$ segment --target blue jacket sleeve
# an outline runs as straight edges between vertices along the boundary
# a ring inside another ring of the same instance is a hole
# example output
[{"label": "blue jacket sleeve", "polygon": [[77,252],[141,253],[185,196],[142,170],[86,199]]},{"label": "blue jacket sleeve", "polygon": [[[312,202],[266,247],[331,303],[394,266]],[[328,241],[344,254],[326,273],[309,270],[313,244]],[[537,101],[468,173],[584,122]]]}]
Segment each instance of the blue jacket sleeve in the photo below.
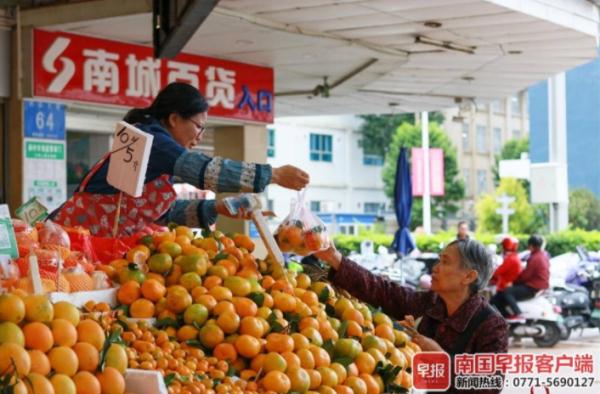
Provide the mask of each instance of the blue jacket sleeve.
[{"label": "blue jacket sleeve", "polygon": [[214,200],[177,200],[171,207],[167,213],[161,218],[159,222],[165,225],[169,223],[177,223],[177,224],[195,228],[207,228],[216,222],[217,214]]},{"label": "blue jacket sleeve", "polygon": [[178,177],[183,181],[193,185],[204,190],[210,190],[216,192],[262,192],[270,182],[272,174],[272,169],[270,165],[264,164],[249,163],[216,157],[212,158],[199,152],[187,151],[178,157],[175,163],[174,170],[174,175]]}]

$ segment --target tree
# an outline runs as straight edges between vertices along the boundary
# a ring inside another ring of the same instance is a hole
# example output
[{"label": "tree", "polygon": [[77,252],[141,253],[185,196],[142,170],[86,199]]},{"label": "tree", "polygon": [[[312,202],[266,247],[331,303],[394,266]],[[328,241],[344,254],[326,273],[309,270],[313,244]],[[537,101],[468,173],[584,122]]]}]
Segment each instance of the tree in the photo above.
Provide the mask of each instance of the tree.
[{"label": "tree", "polygon": [[478,231],[496,233],[501,233],[502,229],[502,216],[496,213],[496,209],[500,207],[500,203],[495,199],[503,194],[515,197],[515,201],[509,206],[516,211],[509,218],[509,231],[514,234],[526,234],[540,231],[540,224],[536,222],[536,209],[529,202],[528,194],[524,186],[519,180],[512,178],[502,178],[499,185],[493,194],[485,194],[480,197],[476,204],[476,214],[478,222]]},{"label": "tree", "polygon": [[600,199],[591,191],[587,189],[574,189],[569,194],[569,222],[572,227],[587,230],[596,230],[600,229]]},{"label": "tree", "polygon": [[[391,141],[398,127],[403,123],[407,122],[411,124],[415,124],[414,114],[410,113],[405,114],[383,115],[364,115],[360,116],[364,121],[359,129],[361,136],[359,143],[366,153],[376,155],[385,158],[389,149]],[[430,121],[442,124],[444,120],[443,114],[439,112],[432,112],[430,115]]]},{"label": "tree", "polygon": [[[494,183],[497,187],[500,181],[499,172],[499,160],[516,160],[521,158],[521,154],[529,152],[529,137],[525,137],[521,139],[513,139],[506,142],[502,148],[500,155],[496,157],[495,163],[492,169],[494,179]],[[528,191],[529,187],[527,181],[522,181],[527,183],[526,188]]]},{"label": "tree", "polygon": [[[441,197],[432,197],[431,202],[432,217],[442,220],[442,227],[446,228],[446,219],[448,215],[456,213],[459,208],[458,202],[464,197],[464,184],[462,180],[457,179],[458,169],[456,151],[447,135],[437,123],[430,123],[430,148],[442,148],[444,156],[445,195]],[[390,144],[388,140],[389,151],[385,158],[383,173],[384,189],[387,196],[393,200],[398,155],[401,147],[422,147],[421,128],[409,123],[402,123],[396,131]],[[422,198],[417,197],[413,200],[411,225],[413,229],[422,224]]]}]

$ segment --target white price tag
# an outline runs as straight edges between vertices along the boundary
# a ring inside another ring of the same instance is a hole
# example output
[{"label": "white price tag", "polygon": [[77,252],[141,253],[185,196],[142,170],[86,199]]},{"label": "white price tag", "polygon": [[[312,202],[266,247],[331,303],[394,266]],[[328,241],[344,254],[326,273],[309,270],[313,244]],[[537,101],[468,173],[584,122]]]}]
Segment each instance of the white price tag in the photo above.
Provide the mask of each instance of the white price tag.
[{"label": "white price tag", "polygon": [[107,178],[108,183],[114,187],[134,197],[141,196],[144,185],[145,177],[153,139],[153,135],[142,131],[126,122],[121,121],[116,124],[116,128],[115,132]]}]

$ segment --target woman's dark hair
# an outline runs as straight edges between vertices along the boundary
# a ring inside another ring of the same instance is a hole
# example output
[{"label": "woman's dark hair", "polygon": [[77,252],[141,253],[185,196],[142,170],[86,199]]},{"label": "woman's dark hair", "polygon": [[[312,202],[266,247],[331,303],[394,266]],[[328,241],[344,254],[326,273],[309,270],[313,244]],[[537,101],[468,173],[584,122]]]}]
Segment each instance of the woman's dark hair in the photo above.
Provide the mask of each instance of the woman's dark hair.
[{"label": "woman's dark hair", "polygon": [[537,249],[541,249],[543,245],[544,241],[542,237],[540,235],[534,234],[530,236],[528,240],[528,246],[531,246]]},{"label": "woman's dark hair", "polygon": [[162,121],[167,119],[172,113],[176,113],[182,117],[187,119],[199,113],[206,112],[209,107],[207,101],[197,89],[189,84],[178,82],[174,82],[169,84],[159,92],[150,107],[144,108],[135,108],[128,111],[123,120],[131,124],[138,123],[146,124],[156,120]]}]

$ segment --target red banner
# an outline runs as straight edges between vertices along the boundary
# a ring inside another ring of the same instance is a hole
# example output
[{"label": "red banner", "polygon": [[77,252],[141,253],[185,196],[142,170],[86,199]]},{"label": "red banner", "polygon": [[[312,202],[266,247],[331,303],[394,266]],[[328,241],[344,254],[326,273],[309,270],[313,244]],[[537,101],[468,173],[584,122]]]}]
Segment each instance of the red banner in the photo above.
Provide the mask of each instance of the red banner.
[{"label": "red banner", "polygon": [[134,107],[148,107],[162,87],[173,81],[179,81],[192,84],[204,94],[210,105],[209,115],[219,117],[267,123],[272,123],[274,111],[273,88],[274,80],[272,68],[263,67],[230,61],[183,53],[172,59],[155,59],[151,47],[56,31],[34,30],[33,62],[34,96]]},{"label": "red banner", "polygon": [[[445,192],[444,159],[443,150],[438,148],[429,148],[430,178],[430,196],[443,196]],[[424,150],[421,148],[411,148],[411,160],[412,172],[411,170],[413,196],[423,196],[424,192]]]}]

